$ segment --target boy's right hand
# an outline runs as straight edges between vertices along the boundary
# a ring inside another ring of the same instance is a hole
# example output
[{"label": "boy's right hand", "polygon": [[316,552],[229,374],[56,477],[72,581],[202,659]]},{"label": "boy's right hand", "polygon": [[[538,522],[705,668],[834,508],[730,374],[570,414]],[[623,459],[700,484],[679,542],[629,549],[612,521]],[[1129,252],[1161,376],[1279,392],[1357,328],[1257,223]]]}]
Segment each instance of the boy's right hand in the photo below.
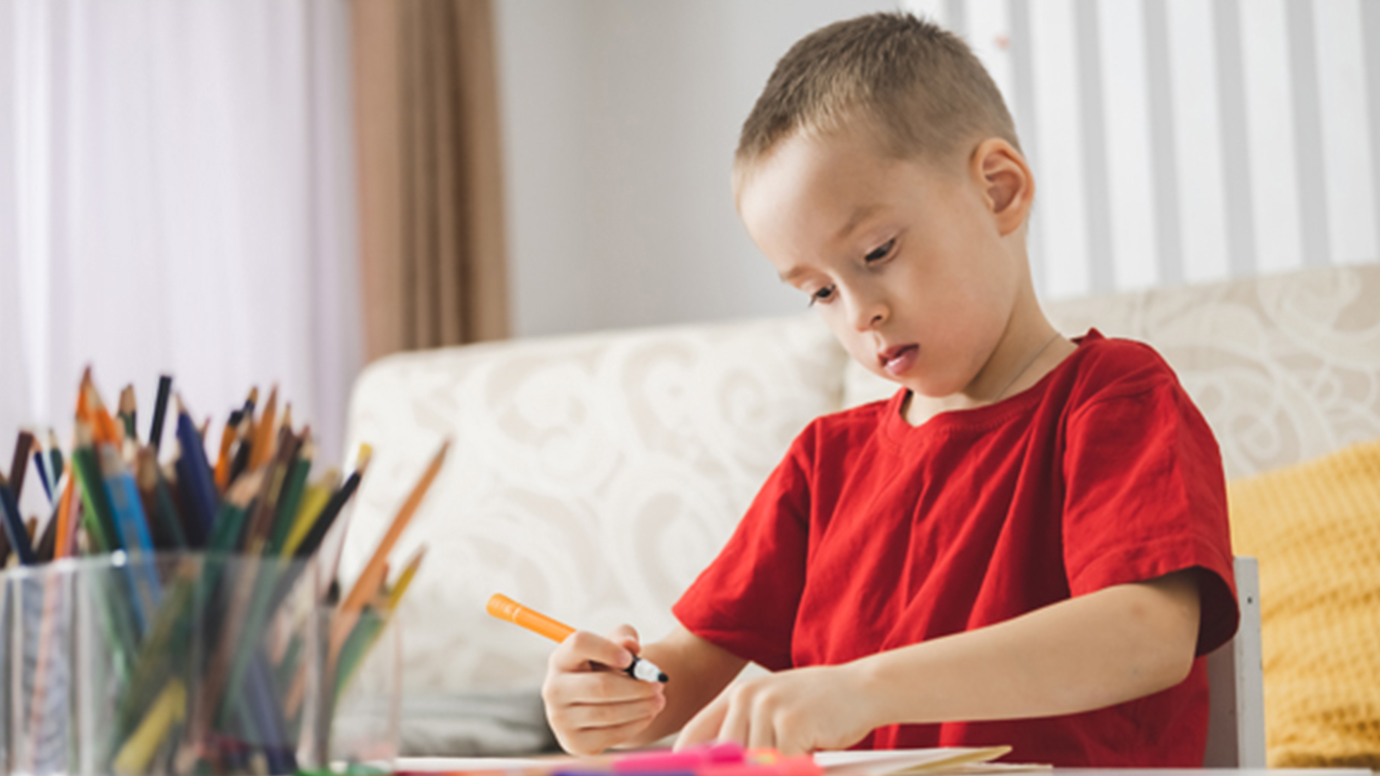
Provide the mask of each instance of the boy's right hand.
[{"label": "boy's right hand", "polygon": [[592,755],[629,740],[648,727],[665,706],[664,684],[635,680],[623,671],[640,651],[638,635],[630,626],[622,625],[606,638],[584,631],[577,631],[565,639],[551,655],[542,692],[548,721],[562,747],[573,755]]}]

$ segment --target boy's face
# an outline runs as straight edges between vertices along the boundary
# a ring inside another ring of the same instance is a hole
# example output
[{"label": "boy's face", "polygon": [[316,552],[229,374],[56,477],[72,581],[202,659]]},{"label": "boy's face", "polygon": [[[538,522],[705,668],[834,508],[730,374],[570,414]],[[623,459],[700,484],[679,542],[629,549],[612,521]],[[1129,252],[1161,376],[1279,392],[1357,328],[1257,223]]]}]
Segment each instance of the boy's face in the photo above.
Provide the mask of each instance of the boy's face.
[{"label": "boy's face", "polygon": [[887,159],[859,136],[810,137],[796,132],[753,166],[738,192],[739,211],[752,237],[785,281],[806,294],[851,356],[871,371],[931,398],[970,393],[1002,341],[1009,340],[1019,292],[1029,284],[1021,232],[1009,211],[1005,215],[1001,182],[976,155],[942,166],[935,162]]}]

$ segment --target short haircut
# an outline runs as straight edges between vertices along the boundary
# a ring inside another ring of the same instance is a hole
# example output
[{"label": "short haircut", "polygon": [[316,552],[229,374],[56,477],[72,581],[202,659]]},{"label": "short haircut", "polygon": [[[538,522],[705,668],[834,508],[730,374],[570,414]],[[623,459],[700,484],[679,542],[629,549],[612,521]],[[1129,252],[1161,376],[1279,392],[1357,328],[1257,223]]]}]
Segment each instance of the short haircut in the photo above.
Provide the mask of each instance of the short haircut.
[{"label": "short haircut", "polygon": [[967,142],[993,136],[1003,138],[1020,150],[1014,124],[997,87],[978,59],[960,38],[929,21],[902,11],[866,15],[824,26],[799,40],[778,62],[742,129],[735,159],[735,177],[740,177],[748,168],[797,131],[825,135],[863,125],[874,132],[885,153],[896,158],[943,159]]}]

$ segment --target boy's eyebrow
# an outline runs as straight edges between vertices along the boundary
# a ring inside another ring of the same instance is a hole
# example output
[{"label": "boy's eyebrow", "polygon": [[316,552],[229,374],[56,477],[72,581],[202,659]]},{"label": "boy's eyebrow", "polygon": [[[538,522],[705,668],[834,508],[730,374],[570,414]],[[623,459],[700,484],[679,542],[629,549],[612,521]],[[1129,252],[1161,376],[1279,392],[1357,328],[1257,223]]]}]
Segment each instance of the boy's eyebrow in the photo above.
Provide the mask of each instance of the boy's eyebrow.
[{"label": "boy's eyebrow", "polygon": [[[849,235],[864,220],[883,209],[881,204],[875,203],[861,206],[853,211],[844,226],[836,235],[835,240],[841,240]],[[809,270],[805,267],[798,265],[778,274],[781,281],[787,283]]]},{"label": "boy's eyebrow", "polygon": [[842,239],[846,237],[863,221],[883,208],[882,204],[872,203],[855,209],[843,227],[836,235],[835,239]]}]

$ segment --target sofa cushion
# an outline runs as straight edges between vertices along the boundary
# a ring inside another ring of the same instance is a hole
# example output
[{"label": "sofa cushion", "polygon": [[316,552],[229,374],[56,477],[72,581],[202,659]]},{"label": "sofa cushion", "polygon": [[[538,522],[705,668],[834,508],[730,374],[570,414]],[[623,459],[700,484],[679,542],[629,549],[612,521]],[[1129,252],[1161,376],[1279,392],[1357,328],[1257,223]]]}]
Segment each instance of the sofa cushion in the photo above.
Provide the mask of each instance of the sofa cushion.
[{"label": "sofa cushion", "polygon": [[1380,440],[1354,445],[1321,459],[1228,484],[1234,552],[1258,557],[1259,566],[1267,748],[1270,767],[1363,766],[1380,769],[1380,570]]},{"label": "sofa cushion", "polygon": [[636,624],[647,638],[660,637],[673,623],[668,607],[716,553],[791,440],[813,417],[839,407],[844,354],[822,323],[809,315],[758,322],[667,328],[488,344],[393,356],[371,365],[356,383],[350,411],[349,439],[374,445],[374,458],[358,496],[342,560],[342,577],[351,579],[433,452],[445,436],[455,439],[449,460],[394,555],[403,558],[419,543],[428,543],[429,555],[402,606],[406,684],[409,691],[453,692],[536,686],[543,678],[550,642],[484,615],[485,600],[498,591],[578,626],[602,632],[623,621]]}]

